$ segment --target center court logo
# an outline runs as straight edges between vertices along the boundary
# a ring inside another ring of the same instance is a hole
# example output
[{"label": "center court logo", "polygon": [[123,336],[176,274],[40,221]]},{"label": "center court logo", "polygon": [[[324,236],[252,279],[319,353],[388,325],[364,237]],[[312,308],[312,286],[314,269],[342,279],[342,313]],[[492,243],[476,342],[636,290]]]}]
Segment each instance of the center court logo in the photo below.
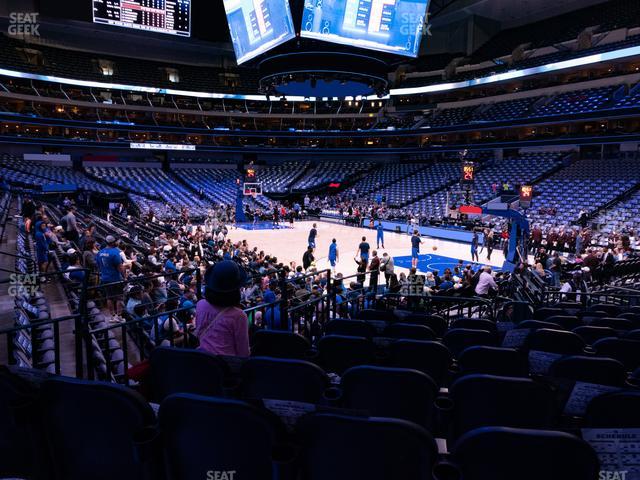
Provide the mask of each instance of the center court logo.
[{"label": "center court logo", "polygon": [[206,480],[236,480],[235,476],[236,474],[236,470],[230,470],[228,471],[207,471]]},{"label": "center court logo", "polygon": [[8,34],[12,36],[31,36],[40,37],[39,30],[40,25],[38,21],[39,13],[35,12],[11,12],[9,15],[9,19]]}]

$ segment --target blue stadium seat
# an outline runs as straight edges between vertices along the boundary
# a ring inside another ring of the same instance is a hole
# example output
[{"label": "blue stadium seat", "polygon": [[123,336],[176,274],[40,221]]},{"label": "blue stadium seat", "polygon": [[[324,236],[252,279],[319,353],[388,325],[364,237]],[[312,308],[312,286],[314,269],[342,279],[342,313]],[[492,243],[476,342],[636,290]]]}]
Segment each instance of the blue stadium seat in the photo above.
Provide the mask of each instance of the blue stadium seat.
[{"label": "blue stadium seat", "polygon": [[627,378],[627,375],[623,364],[614,359],[580,355],[574,355],[561,358],[555,361],[551,366],[548,374],[553,377],[564,378],[585,382],[604,385],[619,386],[624,386]]},{"label": "blue stadium seat", "polygon": [[111,480],[115,478],[126,480],[138,480],[149,473],[153,467],[143,461],[139,451],[138,443],[145,430],[155,423],[154,412],[141,396],[127,388],[113,384],[64,378],[56,378],[45,381],[41,388],[40,409],[44,434],[53,463],[53,476],[59,480]]},{"label": "blue stadium seat", "polygon": [[252,357],[242,365],[240,373],[241,379],[240,392],[241,398],[289,400],[316,404],[320,402],[325,391],[329,386],[329,380],[325,372],[315,364],[300,360],[265,357]]},{"label": "blue stadium seat", "polygon": [[458,360],[458,365],[461,375],[474,374],[472,373],[516,377],[528,377],[529,373],[528,357],[523,353],[515,349],[486,346],[472,346],[462,351]]},{"label": "blue stadium seat", "polygon": [[464,480],[538,480],[542,478],[550,480],[594,480],[598,478],[599,470],[599,460],[591,446],[579,438],[563,432],[496,427],[486,427],[470,431],[461,437],[452,448],[452,459]]},{"label": "blue stadium seat", "polygon": [[159,347],[152,352],[150,360],[151,366],[151,372],[152,394],[155,402],[159,403],[168,396],[175,393],[188,393],[212,396],[223,396],[225,380],[229,375],[229,369],[226,363],[220,358],[203,351],[165,347]]},{"label": "blue stadium seat", "polygon": [[431,480],[433,467],[437,458],[437,447],[434,440],[426,430],[413,423],[402,420],[385,418],[369,418],[351,417],[326,413],[308,415],[299,422],[297,432],[302,445],[300,457],[301,468],[300,475],[303,480],[351,480],[356,479],[379,480]]},{"label": "blue stadium seat", "polygon": [[433,341],[403,340],[398,340],[389,345],[389,357],[388,362],[390,366],[401,368],[406,368],[418,370],[428,375],[434,380],[437,385],[442,385],[446,382],[452,361],[451,353],[446,346],[441,343]]},{"label": "blue stadium seat", "polygon": [[478,374],[473,374],[459,378],[450,386],[449,393],[454,405],[452,416],[452,435],[457,437],[466,432],[479,427],[490,426],[502,426],[522,428],[535,428],[542,429],[555,427],[558,415],[556,403],[553,392],[549,386],[529,379]]},{"label": "blue stadium seat", "polygon": [[342,376],[340,385],[342,392],[341,405],[346,408],[365,412],[368,416],[398,418],[408,420],[427,428],[431,425],[434,408],[434,402],[438,392],[438,388],[433,380],[426,374],[417,370],[368,366],[359,366],[348,369]]},{"label": "blue stadium seat", "polygon": [[640,392],[635,391],[626,391],[614,392],[600,395],[592,399],[588,404],[584,419],[584,424],[585,428],[640,428]]},{"label": "blue stadium seat", "polygon": [[277,451],[280,439],[284,437],[284,428],[277,418],[244,402],[185,394],[175,394],[166,398],[160,406],[159,421],[166,468],[167,480],[201,480],[207,478],[207,472],[235,472],[236,478],[249,478],[257,480],[273,480],[276,467],[274,457]]}]

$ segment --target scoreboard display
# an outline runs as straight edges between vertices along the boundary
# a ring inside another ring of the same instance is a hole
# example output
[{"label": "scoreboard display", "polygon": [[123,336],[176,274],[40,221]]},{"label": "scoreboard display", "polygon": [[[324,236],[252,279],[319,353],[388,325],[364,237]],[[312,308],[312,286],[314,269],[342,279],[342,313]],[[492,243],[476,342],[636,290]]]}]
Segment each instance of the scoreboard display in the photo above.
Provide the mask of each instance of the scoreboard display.
[{"label": "scoreboard display", "polygon": [[140,30],[190,37],[191,33],[191,0],[93,0],[93,23],[112,25]]},{"label": "scoreboard display", "polygon": [[464,162],[462,169],[462,174],[461,183],[464,185],[473,185],[475,178],[475,165],[470,162]]},{"label": "scoreboard display", "polygon": [[519,197],[520,203],[523,208],[528,208],[531,204],[532,199],[533,195],[533,187],[530,185],[521,185],[519,193]]}]

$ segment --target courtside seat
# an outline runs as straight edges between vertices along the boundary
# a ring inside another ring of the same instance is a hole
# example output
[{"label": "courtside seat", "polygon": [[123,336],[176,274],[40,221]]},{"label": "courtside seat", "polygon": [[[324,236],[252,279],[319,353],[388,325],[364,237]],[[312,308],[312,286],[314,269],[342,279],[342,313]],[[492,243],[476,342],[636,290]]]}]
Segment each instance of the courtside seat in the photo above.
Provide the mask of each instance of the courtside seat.
[{"label": "courtside seat", "polygon": [[57,480],[112,480],[116,478],[124,480],[138,480],[149,474],[150,465],[146,464],[139,454],[138,442],[145,429],[153,425],[155,418],[153,411],[143,398],[130,389],[113,384],[64,378],[53,378],[43,383],[40,395],[40,408],[43,432],[53,462],[52,473]]},{"label": "courtside seat", "polygon": [[451,451],[451,458],[464,480],[541,480],[596,480],[600,469],[597,455],[588,443],[573,435],[563,432],[510,428],[490,426],[469,431],[456,442]]},{"label": "courtside seat", "polygon": [[389,347],[389,354],[388,363],[391,367],[414,369],[426,373],[439,386],[443,385],[447,379],[452,361],[451,353],[446,346],[441,343],[433,341],[423,341],[403,339],[393,342]]},{"label": "courtside seat", "polygon": [[570,355],[557,360],[550,366],[549,375],[552,377],[565,378],[577,381],[604,385],[619,386],[624,386],[627,378],[627,374],[623,364],[614,359],[580,355]]},{"label": "courtside seat", "polygon": [[360,337],[339,335],[328,335],[321,338],[318,344],[319,362],[326,372],[333,373],[340,375],[349,368],[360,365],[372,365],[375,361],[375,345],[371,340],[364,337]]},{"label": "courtside seat", "polygon": [[297,433],[302,445],[300,457],[300,480],[352,480],[356,479],[379,480],[431,480],[433,467],[437,458],[437,446],[431,435],[423,428],[411,422],[387,418],[370,418],[354,417],[325,413],[311,414],[301,419],[297,427]]},{"label": "courtside seat", "polygon": [[640,391],[624,391],[608,393],[593,398],[587,407],[584,419],[584,426],[587,428],[640,428]]},{"label": "courtside seat", "polygon": [[167,480],[201,480],[207,478],[207,472],[226,472],[235,471],[236,478],[246,478],[254,480],[272,480],[277,469],[276,459],[279,442],[284,436],[284,428],[277,418],[248,404],[240,401],[185,394],[175,394],[166,398],[160,406],[159,415],[159,423],[166,468]]},{"label": "courtside seat", "polygon": [[151,366],[151,373],[152,395],[155,402],[159,403],[168,396],[175,393],[187,393],[211,396],[223,396],[225,380],[230,376],[229,367],[221,358],[203,351],[168,347],[158,347],[152,352],[150,360]]},{"label": "courtside seat", "polygon": [[239,391],[241,398],[290,400],[315,404],[320,403],[325,391],[329,386],[329,378],[321,368],[314,364],[306,361],[291,359],[283,359],[267,357],[252,357],[243,364],[240,371],[241,382]]},{"label": "courtside seat", "polygon": [[472,346],[462,351],[458,360],[458,366],[460,371],[460,375],[477,374],[484,374],[515,377],[528,377],[529,373],[528,357],[522,352],[516,349],[487,346]]},{"label": "courtside seat", "polygon": [[449,393],[453,402],[452,421],[452,433],[454,438],[466,432],[480,427],[493,426],[546,429],[556,427],[558,413],[554,393],[548,385],[530,379],[476,374],[460,377],[450,386]]},{"label": "courtside seat", "polygon": [[348,369],[342,376],[340,386],[342,391],[341,404],[345,408],[363,411],[370,416],[399,418],[411,421],[427,428],[431,425],[434,408],[434,402],[438,393],[438,388],[433,380],[425,373],[410,369],[367,366],[359,366]]}]

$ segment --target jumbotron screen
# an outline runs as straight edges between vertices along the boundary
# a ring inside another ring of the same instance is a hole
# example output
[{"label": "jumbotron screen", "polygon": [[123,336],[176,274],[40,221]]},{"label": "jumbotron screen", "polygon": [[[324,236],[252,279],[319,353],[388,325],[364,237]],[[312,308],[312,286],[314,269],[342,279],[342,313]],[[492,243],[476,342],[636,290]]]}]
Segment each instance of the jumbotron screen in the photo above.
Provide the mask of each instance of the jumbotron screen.
[{"label": "jumbotron screen", "polygon": [[293,22],[288,0],[223,0],[232,41],[238,65],[245,62],[295,37]]},{"label": "jumbotron screen", "polygon": [[425,26],[425,18],[429,0],[305,0],[300,36],[315,39],[412,57],[417,57]]},{"label": "jumbotron screen", "polygon": [[113,25],[140,30],[191,37],[191,0],[93,0],[93,23]]}]

